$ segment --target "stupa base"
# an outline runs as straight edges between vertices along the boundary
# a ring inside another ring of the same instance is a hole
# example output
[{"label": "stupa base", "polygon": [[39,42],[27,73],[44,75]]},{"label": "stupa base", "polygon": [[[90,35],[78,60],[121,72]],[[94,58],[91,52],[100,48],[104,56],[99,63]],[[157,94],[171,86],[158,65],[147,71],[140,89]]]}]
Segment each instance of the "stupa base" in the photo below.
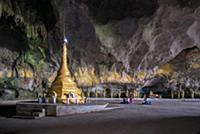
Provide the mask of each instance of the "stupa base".
[{"label": "stupa base", "polygon": [[29,102],[21,102],[16,104],[16,114],[19,116],[33,116],[33,111],[45,111],[45,116],[62,116],[76,114],[87,113],[91,112],[95,112],[109,110],[114,109],[119,107],[108,107],[108,102],[107,104],[99,105],[95,104],[81,105],[74,105],[58,104],[45,103]]}]

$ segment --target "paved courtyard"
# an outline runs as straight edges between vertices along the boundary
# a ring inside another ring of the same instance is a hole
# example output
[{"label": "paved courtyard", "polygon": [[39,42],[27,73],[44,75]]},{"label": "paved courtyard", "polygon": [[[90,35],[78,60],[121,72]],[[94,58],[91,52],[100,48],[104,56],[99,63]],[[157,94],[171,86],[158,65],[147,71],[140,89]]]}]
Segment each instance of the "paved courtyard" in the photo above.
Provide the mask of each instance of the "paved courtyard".
[{"label": "paved courtyard", "polygon": [[26,119],[17,119],[4,117],[0,117],[0,134],[200,134],[200,101],[194,102],[172,101],[156,100],[158,101],[153,101],[153,105],[141,105],[141,101],[137,101],[133,104],[115,104],[122,108],[109,111],[100,112],[83,114],[75,115],[60,117],[47,117],[39,119],[34,120]]}]

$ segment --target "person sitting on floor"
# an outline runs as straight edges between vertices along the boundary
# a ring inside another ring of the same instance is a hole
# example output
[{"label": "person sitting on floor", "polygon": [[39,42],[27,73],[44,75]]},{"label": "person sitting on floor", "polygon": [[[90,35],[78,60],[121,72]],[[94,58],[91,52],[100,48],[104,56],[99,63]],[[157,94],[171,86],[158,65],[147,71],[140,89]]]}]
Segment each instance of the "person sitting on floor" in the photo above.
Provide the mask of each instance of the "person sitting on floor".
[{"label": "person sitting on floor", "polygon": [[144,99],[142,103],[143,104],[147,105],[151,105],[152,103],[152,101],[148,98],[146,94],[144,94]]},{"label": "person sitting on floor", "polygon": [[124,97],[122,102],[120,103],[123,104],[129,104],[128,99]]},{"label": "person sitting on floor", "polygon": [[130,95],[128,99],[128,103],[132,103],[132,96]]}]

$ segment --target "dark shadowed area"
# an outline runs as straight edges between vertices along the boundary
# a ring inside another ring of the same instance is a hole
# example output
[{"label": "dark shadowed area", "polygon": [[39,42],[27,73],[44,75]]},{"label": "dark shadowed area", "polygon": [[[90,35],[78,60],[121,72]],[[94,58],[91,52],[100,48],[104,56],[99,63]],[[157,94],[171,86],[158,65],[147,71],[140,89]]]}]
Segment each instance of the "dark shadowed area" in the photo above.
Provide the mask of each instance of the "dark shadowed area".
[{"label": "dark shadowed area", "polygon": [[17,119],[0,117],[0,134],[6,134],[10,133],[15,134],[53,134],[57,133],[62,134],[87,134],[91,133],[96,134],[109,134],[113,133],[120,134],[167,134],[199,134],[200,130],[200,116],[199,109],[200,111],[200,106],[199,102],[168,101],[159,100],[153,101],[153,105],[141,105],[140,101],[135,101],[135,104],[119,105],[121,109],[103,112],[92,113],[59,117],[46,117],[39,119],[34,120],[22,119]]}]

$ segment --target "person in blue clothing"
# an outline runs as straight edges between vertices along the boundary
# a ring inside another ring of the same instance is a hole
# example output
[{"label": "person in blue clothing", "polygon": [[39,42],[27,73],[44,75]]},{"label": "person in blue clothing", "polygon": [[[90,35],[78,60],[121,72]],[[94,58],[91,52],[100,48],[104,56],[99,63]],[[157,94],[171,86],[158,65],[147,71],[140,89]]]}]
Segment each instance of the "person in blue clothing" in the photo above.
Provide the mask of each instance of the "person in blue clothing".
[{"label": "person in blue clothing", "polygon": [[144,94],[144,99],[142,103],[142,104],[151,105],[152,103],[152,102],[149,98],[148,100],[147,94]]}]

